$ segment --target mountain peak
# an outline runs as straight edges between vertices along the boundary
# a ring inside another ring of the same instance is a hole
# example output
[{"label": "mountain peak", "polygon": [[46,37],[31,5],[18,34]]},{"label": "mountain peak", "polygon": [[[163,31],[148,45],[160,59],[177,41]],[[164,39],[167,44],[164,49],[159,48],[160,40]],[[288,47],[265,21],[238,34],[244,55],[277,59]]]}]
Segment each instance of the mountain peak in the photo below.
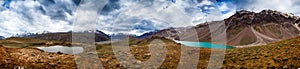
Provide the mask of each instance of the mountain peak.
[{"label": "mountain peak", "polygon": [[275,14],[279,15],[280,14],[285,15],[289,15],[294,16],[294,14],[290,13],[285,13],[275,10],[265,9],[267,10],[263,10],[257,13],[253,12],[254,11],[243,10],[237,11],[236,14]]},{"label": "mountain peak", "polygon": [[299,21],[299,17],[294,15],[295,14],[289,13],[285,13],[274,10],[262,10],[262,11],[257,13],[255,12],[244,10],[242,10],[235,13],[235,14],[230,17],[224,20],[228,23],[232,23],[237,24],[241,23],[242,24],[249,24],[266,23],[282,23],[286,22],[293,23],[298,23]]},{"label": "mountain peak", "polygon": [[239,10],[241,11],[237,11],[237,14],[244,14],[255,13],[253,11],[243,10]]},{"label": "mountain peak", "polygon": [[284,13],[279,11],[273,10],[264,10],[258,13],[262,14],[266,14],[277,15],[285,16],[283,17],[287,18],[291,17],[289,18],[299,19],[297,18],[298,16],[293,15],[295,14],[289,13]]},{"label": "mountain peak", "polygon": [[275,10],[266,9],[268,10],[263,10],[259,13],[266,13],[264,14],[273,13],[283,13]]}]

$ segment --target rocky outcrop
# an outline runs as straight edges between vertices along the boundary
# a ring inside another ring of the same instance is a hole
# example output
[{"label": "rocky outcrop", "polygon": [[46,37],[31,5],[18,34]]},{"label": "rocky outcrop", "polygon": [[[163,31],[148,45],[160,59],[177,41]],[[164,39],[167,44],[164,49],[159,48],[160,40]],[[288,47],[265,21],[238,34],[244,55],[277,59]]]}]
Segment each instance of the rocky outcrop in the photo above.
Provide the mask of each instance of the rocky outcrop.
[{"label": "rocky outcrop", "polygon": [[233,25],[237,25],[241,24],[248,25],[259,25],[269,23],[275,23],[279,24],[288,22],[289,23],[298,23],[299,21],[299,17],[294,15],[295,14],[289,13],[285,13],[277,11],[271,10],[264,10],[258,13],[253,12],[244,10],[241,10],[230,17],[224,20],[227,23],[229,23]]}]

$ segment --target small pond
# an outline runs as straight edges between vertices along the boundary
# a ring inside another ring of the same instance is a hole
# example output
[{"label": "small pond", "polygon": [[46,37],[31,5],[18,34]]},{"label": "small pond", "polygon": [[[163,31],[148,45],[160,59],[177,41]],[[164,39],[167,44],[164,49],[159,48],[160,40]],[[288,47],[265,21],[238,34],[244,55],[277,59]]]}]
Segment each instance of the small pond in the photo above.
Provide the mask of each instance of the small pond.
[{"label": "small pond", "polygon": [[60,52],[66,54],[78,54],[84,51],[85,50],[81,47],[72,47],[57,45],[53,46],[49,46],[45,47],[47,46],[43,47],[37,47],[37,48],[42,50],[46,52],[56,52],[54,53]]}]

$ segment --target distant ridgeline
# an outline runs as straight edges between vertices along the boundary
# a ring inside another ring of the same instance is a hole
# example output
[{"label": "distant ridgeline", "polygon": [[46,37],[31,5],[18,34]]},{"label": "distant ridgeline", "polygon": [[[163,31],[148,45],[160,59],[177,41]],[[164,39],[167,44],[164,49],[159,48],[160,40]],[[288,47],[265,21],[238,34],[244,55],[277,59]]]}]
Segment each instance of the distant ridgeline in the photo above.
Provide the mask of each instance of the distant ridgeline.
[{"label": "distant ridgeline", "polygon": [[0,40],[5,39],[5,37],[4,36],[0,36]]},{"label": "distant ridgeline", "polygon": [[[67,42],[72,42],[72,32],[49,32],[47,33],[43,33],[39,34],[35,33],[37,34],[30,33],[32,34],[23,34],[15,36],[16,37],[32,38],[34,38],[48,40],[60,41]],[[97,42],[110,40],[110,37],[104,33],[98,30],[94,31],[90,31],[78,32],[75,33],[80,34],[84,33],[87,34],[95,34],[95,41]]]}]

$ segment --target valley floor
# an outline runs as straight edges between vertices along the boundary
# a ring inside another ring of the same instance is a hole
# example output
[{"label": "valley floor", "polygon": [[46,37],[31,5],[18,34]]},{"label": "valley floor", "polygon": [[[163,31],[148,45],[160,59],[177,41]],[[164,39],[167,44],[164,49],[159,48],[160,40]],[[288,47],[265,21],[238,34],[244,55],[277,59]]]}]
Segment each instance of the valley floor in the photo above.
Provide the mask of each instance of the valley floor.
[{"label": "valley floor", "polygon": [[[266,45],[254,47],[227,49],[225,54],[225,58],[222,67],[225,68],[252,68],[287,68],[291,69],[300,68],[300,37],[290,39]],[[19,46],[28,45],[28,43],[23,40],[17,39],[11,39],[15,42],[10,42],[7,40],[1,40],[0,45],[4,45],[0,47],[0,68],[15,68],[19,67],[30,68],[38,68],[61,69],[76,69],[76,65],[74,59],[74,55],[63,54],[57,53],[50,53],[44,52],[35,48],[29,48],[32,46],[20,47],[12,47],[15,46]],[[158,67],[161,69],[172,69],[177,68],[180,60],[181,49],[181,45],[173,42],[173,41],[165,39],[160,39],[165,42],[167,50],[166,58],[164,60],[161,66]],[[120,69],[126,68],[126,65],[121,64],[114,55],[111,44],[100,44],[96,45],[99,58],[105,68],[115,69],[122,68]],[[141,62],[147,61],[151,56],[149,51],[149,47],[148,43],[152,40],[143,40],[134,45],[130,47],[131,52],[126,54],[127,55],[132,54]],[[198,65],[198,69],[204,69],[207,67],[211,53],[211,49],[204,48],[200,48],[200,55]],[[42,45],[47,43],[47,41],[41,41],[40,44]],[[137,68],[147,68],[142,66],[137,66]],[[191,54],[198,52],[196,51],[192,51]],[[6,48],[10,46],[12,48]],[[187,57],[186,60],[191,57]],[[32,39],[28,42],[33,41]],[[131,64],[136,64],[135,62]],[[23,45],[19,44],[22,43]],[[35,43],[38,44],[40,43]]]}]

